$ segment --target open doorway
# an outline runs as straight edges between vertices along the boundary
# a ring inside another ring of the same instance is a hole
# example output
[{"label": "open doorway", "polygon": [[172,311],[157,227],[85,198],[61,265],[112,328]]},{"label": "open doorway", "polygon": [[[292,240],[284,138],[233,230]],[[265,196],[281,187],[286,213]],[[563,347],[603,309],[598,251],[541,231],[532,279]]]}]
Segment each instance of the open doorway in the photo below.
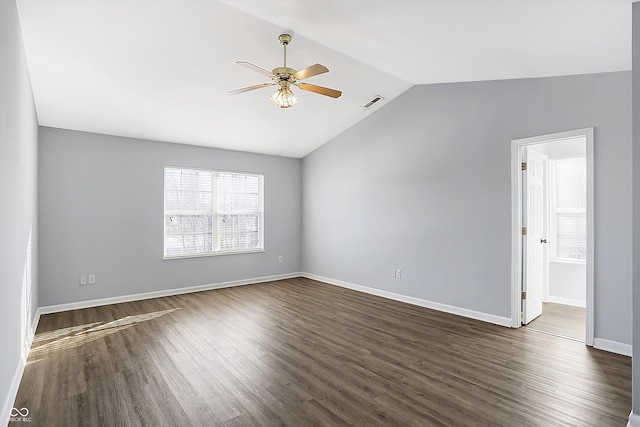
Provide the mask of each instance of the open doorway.
[{"label": "open doorway", "polygon": [[582,341],[593,346],[593,131],[592,128],[516,140],[512,141],[512,222],[513,234],[512,279],[512,327],[524,326],[542,332]]}]

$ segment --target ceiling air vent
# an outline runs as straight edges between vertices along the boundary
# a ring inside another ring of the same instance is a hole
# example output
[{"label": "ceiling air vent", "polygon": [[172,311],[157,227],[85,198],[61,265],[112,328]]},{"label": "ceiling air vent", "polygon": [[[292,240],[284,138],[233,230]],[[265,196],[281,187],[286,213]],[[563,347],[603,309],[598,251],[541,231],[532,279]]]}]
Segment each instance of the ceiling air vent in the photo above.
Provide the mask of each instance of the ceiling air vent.
[{"label": "ceiling air vent", "polygon": [[369,108],[373,105],[379,101],[383,99],[380,95],[376,95],[373,99],[364,105],[365,110],[366,109]]}]

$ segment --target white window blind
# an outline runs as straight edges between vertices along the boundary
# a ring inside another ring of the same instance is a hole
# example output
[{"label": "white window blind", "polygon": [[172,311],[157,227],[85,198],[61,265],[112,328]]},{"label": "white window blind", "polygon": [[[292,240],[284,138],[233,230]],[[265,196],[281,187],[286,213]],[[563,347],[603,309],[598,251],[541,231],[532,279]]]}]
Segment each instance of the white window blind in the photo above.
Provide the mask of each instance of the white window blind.
[{"label": "white window blind", "polygon": [[551,258],[579,261],[586,260],[586,157],[578,158],[554,159],[550,160],[551,170],[551,190],[552,194],[551,207],[551,233],[552,245]]},{"label": "white window blind", "polygon": [[165,167],[164,182],[164,258],[196,256],[263,250],[263,175],[187,168]]}]

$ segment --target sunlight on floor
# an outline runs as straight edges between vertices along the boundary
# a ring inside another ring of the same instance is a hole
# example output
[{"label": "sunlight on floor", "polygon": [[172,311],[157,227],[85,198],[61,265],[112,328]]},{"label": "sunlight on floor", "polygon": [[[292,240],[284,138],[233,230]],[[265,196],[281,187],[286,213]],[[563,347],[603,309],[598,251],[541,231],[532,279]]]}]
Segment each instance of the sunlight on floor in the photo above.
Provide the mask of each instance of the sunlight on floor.
[{"label": "sunlight on floor", "polygon": [[[111,334],[128,328],[136,324],[154,319],[181,309],[179,308],[174,308],[166,310],[141,314],[137,315],[127,316],[107,323],[97,322],[50,331],[37,334],[34,340],[34,345],[31,351],[30,355],[37,355],[45,351],[68,349],[87,343]],[[46,343],[42,342],[52,340],[54,340]],[[35,343],[43,343],[36,346]]]}]

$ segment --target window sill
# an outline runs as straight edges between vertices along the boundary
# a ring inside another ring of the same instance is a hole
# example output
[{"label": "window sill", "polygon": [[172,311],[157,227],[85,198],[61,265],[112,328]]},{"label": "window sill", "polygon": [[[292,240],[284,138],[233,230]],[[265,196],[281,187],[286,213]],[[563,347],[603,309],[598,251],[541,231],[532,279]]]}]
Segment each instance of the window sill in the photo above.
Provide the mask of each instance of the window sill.
[{"label": "window sill", "polygon": [[557,258],[553,258],[548,261],[551,263],[570,264],[581,265],[586,265],[586,260],[577,260],[565,259]]},{"label": "window sill", "polygon": [[228,255],[236,255],[256,253],[261,253],[266,251],[263,249],[255,249],[257,250],[237,251],[228,251],[202,254],[184,255],[167,256],[163,256],[162,260],[174,260],[194,258],[213,257]]}]

